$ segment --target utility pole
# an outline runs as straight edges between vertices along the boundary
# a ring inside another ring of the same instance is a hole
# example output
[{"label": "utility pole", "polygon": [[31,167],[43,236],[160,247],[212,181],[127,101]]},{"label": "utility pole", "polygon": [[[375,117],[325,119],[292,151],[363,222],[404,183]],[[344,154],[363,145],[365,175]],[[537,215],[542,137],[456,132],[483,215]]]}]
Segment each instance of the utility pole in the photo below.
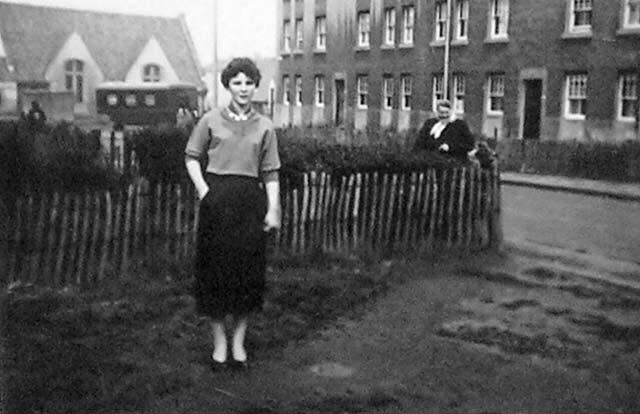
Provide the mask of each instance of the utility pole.
[{"label": "utility pole", "polygon": [[218,0],[212,0],[213,10],[213,35],[212,50],[213,54],[212,71],[212,89],[211,94],[212,104],[212,108],[216,108],[218,105],[218,37]]},{"label": "utility pole", "polygon": [[449,99],[449,83],[450,61],[451,35],[451,27],[452,0],[447,0],[446,9],[446,21],[445,34],[444,57],[444,62],[443,85],[443,95],[444,99]]}]

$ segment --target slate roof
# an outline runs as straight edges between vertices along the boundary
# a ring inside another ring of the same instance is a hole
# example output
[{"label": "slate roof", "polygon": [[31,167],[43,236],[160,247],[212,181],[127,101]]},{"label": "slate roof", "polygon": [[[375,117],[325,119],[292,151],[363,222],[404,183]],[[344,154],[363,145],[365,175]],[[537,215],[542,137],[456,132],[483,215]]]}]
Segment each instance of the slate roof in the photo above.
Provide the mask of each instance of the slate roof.
[{"label": "slate roof", "polygon": [[104,74],[106,81],[124,80],[128,71],[152,36],[156,38],[181,80],[202,86],[199,64],[190,36],[182,18],[153,17],[36,6],[0,2],[0,33],[9,63],[15,67],[14,75],[17,81],[43,81],[48,66],[55,57],[71,34],[77,32]]}]

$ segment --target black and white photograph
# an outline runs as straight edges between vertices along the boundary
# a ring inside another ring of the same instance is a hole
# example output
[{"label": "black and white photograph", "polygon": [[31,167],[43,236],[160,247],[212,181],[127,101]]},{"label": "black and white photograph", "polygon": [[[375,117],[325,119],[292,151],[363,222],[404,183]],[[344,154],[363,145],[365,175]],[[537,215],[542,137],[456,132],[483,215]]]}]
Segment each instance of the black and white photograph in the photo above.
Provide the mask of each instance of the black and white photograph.
[{"label": "black and white photograph", "polygon": [[0,414],[640,414],[640,0],[0,0]]}]

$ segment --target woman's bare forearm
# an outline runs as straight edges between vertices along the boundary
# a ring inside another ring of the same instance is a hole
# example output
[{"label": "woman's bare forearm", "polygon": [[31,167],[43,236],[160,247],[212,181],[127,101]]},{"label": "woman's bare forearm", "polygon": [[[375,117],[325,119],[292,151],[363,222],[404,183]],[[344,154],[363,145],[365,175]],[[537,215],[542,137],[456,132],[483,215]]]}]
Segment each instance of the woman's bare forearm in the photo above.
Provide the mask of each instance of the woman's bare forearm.
[{"label": "woman's bare forearm", "polygon": [[200,199],[204,198],[204,197],[209,190],[209,187],[205,180],[199,160],[195,158],[186,156],[185,163],[187,170],[188,174],[195,187]]}]

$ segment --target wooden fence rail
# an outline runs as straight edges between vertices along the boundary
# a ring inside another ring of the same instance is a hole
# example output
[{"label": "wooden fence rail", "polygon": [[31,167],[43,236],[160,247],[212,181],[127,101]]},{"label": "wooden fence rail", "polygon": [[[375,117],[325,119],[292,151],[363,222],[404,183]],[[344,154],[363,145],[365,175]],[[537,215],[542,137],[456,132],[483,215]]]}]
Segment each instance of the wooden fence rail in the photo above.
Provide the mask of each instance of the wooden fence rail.
[{"label": "wooden fence rail", "polygon": [[[431,170],[400,173],[356,173],[345,175],[334,175],[323,172],[306,172],[300,180],[282,179],[282,197],[283,219],[282,227],[272,240],[274,251],[283,253],[302,254],[320,250],[329,252],[362,249],[387,249],[483,248],[500,242],[500,193],[498,172],[471,168],[461,168],[450,170]],[[54,286],[93,284],[112,274],[124,273],[134,257],[150,257],[154,255],[177,260],[189,259],[194,249],[199,204],[191,184],[158,184],[152,187],[144,180],[118,190],[78,193],[34,193],[18,198],[9,238],[9,280]]]}]

